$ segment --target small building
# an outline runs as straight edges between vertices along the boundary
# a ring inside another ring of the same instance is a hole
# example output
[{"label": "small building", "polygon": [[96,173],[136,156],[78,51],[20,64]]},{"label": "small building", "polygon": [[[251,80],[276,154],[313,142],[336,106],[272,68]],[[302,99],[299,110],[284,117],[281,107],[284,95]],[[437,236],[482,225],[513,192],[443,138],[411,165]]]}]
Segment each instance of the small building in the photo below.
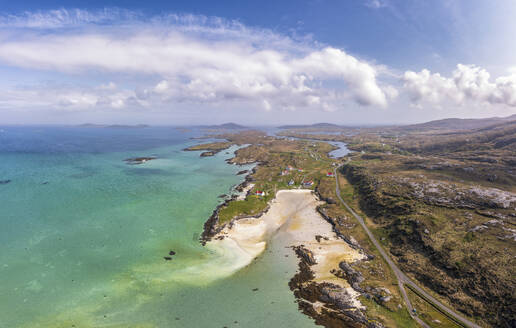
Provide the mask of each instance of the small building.
[{"label": "small building", "polygon": [[326,176],[329,177],[334,177],[334,173],[332,172],[327,172]]},{"label": "small building", "polygon": [[265,192],[263,191],[257,191],[256,190],[255,195],[260,196],[265,196]]},{"label": "small building", "polygon": [[284,176],[289,174],[289,170],[284,170],[281,172],[281,176]]},{"label": "small building", "polygon": [[313,185],[313,181],[311,180],[307,180],[309,181],[303,181],[302,185],[305,186],[311,186]]},{"label": "small building", "polygon": [[293,179],[292,179],[288,182],[288,186],[293,186],[295,183]]},{"label": "small building", "polygon": [[298,168],[298,170],[297,168],[298,172],[303,172],[303,169]]},{"label": "small building", "polygon": [[286,168],[287,171],[291,171],[294,170],[294,167],[290,165],[289,164]]}]

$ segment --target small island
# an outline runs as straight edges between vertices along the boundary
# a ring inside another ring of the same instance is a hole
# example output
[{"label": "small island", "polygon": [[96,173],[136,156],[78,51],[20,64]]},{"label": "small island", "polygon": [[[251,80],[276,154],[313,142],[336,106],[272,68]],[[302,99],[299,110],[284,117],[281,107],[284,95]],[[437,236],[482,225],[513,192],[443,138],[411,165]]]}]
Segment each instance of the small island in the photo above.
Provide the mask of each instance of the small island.
[{"label": "small island", "polygon": [[219,152],[228,148],[234,143],[230,142],[212,142],[214,143],[209,143],[191,146],[187,148],[184,149],[184,151],[205,151],[200,154],[200,157],[208,157],[213,156]]},{"label": "small island", "polygon": [[149,156],[151,157],[140,157],[128,158],[124,160],[127,164],[132,165],[137,165],[145,163],[148,161],[157,159],[157,157],[153,156]]}]

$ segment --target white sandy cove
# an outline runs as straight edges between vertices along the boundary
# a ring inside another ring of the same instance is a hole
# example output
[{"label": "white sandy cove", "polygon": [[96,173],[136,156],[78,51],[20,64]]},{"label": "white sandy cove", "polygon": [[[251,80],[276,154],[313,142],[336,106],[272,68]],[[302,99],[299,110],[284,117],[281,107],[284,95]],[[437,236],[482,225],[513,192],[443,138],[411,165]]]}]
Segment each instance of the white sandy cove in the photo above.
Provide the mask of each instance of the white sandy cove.
[{"label": "white sandy cove", "polygon": [[[244,267],[265,250],[267,244],[274,237],[275,244],[279,240],[286,246],[292,246],[303,245],[312,252],[317,264],[311,267],[315,274],[315,282],[330,282],[346,288],[351,295],[358,294],[342,279],[336,278],[330,271],[338,268],[338,264],[342,261],[352,262],[358,259],[362,259],[364,255],[350,247],[333,232],[332,226],[317,213],[316,207],[320,202],[310,190],[282,190],[277,192],[276,197],[272,202],[269,210],[259,218],[246,218],[238,220],[230,227],[226,227],[218,236],[223,235],[224,239],[220,240],[215,238],[206,245],[224,256],[233,258],[233,270],[237,266]],[[320,243],[315,240],[316,234],[328,238],[328,240],[321,239]]]}]

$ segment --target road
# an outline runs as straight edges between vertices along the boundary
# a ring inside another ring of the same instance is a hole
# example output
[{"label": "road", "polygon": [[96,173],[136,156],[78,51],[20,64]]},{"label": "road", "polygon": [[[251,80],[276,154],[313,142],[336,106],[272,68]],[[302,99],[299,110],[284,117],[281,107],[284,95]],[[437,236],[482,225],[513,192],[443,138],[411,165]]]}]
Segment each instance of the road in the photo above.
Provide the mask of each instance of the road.
[{"label": "road", "polygon": [[440,302],[422,289],[406,276],[397,266],[387,254],[365,223],[362,217],[355,213],[351,207],[342,199],[338,179],[338,169],[340,166],[334,170],[336,183],[336,194],[340,201],[355,218],[358,221],[369,237],[371,241],[378,250],[381,255],[388,264],[394,273],[398,281],[398,286],[411,316],[417,323],[426,328],[430,328],[427,324],[422,321],[413,310],[414,309],[407,295],[404,285],[408,285],[414,290],[425,298],[441,311],[453,320],[465,327],[480,328],[481,327],[460,315]]}]

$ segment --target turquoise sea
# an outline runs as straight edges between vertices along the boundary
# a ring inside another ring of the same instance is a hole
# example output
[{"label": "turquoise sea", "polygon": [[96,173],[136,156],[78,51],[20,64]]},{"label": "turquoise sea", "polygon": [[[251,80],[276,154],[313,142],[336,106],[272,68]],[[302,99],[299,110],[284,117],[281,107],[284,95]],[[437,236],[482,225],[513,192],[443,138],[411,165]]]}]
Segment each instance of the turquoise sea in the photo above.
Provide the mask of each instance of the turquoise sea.
[{"label": "turquoise sea", "polygon": [[[198,142],[189,138],[201,135],[199,131],[182,132],[172,127],[124,128],[102,128],[34,126],[24,127],[7,126],[0,129],[0,327],[286,327],[315,327],[313,321],[299,312],[294,297],[287,284],[296,271],[295,256],[284,257],[292,251],[271,245],[266,252],[250,265],[243,268],[237,268],[231,254],[215,253],[200,245],[198,239],[204,223],[221,200],[218,195],[232,193],[232,187],[243,180],[235,174],[244,168],[225,163],[235,149],[207,158],[200,158],[198,152],[183,152],[183,148]],[[123,160],[130,157],[151,155],[159,158],[140,165],[128,165]],[[177,252],[171,261],[163,260],[170,250]]]}]

